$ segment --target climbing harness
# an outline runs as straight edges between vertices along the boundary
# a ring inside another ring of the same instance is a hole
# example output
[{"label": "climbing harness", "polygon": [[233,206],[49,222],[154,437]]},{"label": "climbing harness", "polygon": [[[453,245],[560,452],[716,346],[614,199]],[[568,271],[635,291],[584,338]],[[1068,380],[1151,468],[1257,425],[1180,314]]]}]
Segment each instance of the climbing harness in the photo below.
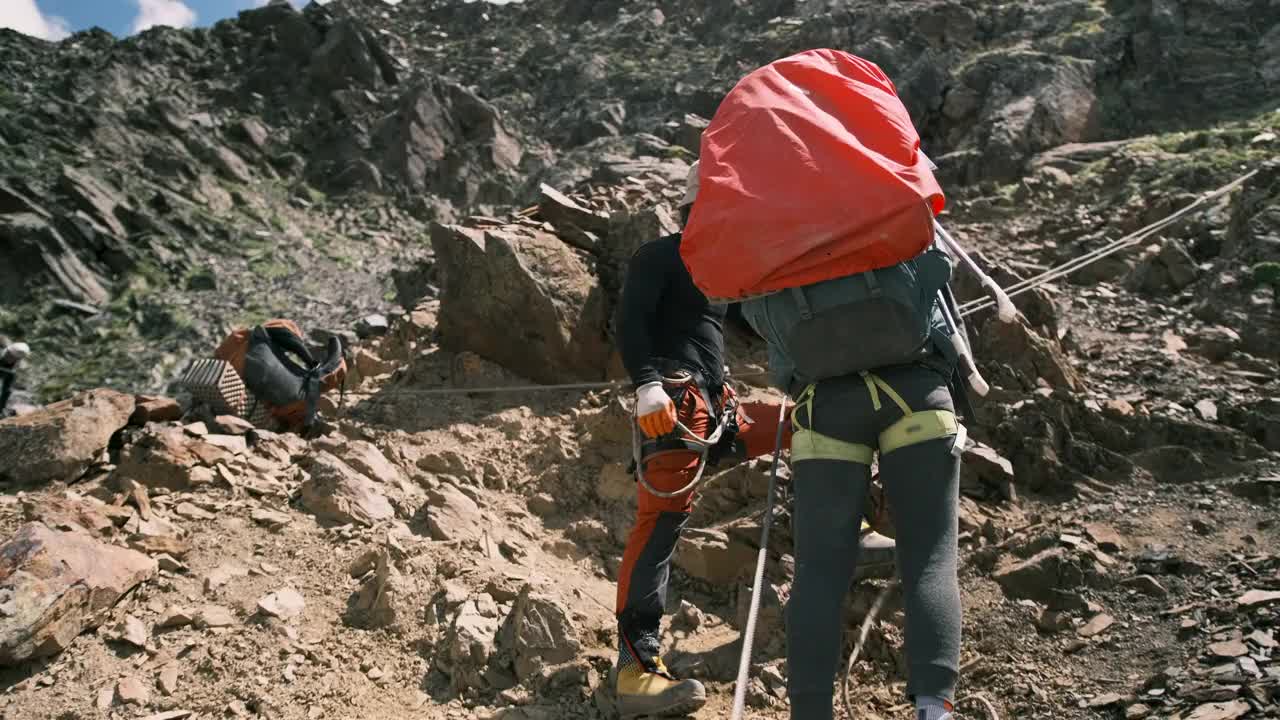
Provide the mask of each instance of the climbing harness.
[{"label": "climbing harness", "polygon": [[[849,687],[852,681],[854,666],[861,654],[871,628],[881,612],[891,592],[900,586],[900,581],[895,579],[878,593],[861,625],[852,651],[847,662],[844,675],[841,681],[841,698],[843,707],[848,720],[855,720],[855,716],[849,694]],[[975,704],[979,706],[990,720],[1002,720],[993,703],[982,692],[958,697],[953,706],[957,709],[962,706]]]},{"label": "climbing harness", "polygon": [[[655,488],[645,477],[644,471],[643,442],[638,426],[637,409],[632,412],[632,441],[633,461],[638,482],[651,494],[658,498],[667,499],[678,497],[691,493],[701,484],[706,470],[711,449],[721,442],[724,433],[737,411],[736,401],[730,396],[720,412],[714,429],[705,437],[700,437],[687,427],[677,418],[675,422],[675,432],[680,433],[673,438],[688,449],[699,453],[698,467],[692,480],[680,489],[673,491],[662,491]],[[710,399],[701,388],[687,378],[664,378],[664,383],[689,383],[701,390],[709,412],[711,407]]]},{"label": "climbing harness", "polygon": [[877,450],[882,454],[916,444],[946,437],[955,437],[953,452],[962,451],[966,435],[964,426],[959,423],[955,413],[945,410],[913,411],[903,398],[880,377],[872,372],[862,372],[861,376],[866,384],[874,410],[878,411],[883,407],[880,395],[882,391],[901,411],[904,416],[882,431],[877,440],[877,449],[868,445],[840,440],[814,431],[811,426],[801,421],[801,411],[811,423],[813,416],[813,406],[817,385],[811,383],[798,397],[792,415],[793,434],[791,448],[792,462],[808,460],[831,460],[871,465]]},{"label": "climbing harness", "polygon": [[745,709],[746,689],[756,626],[759,612],[770,531],[773,519],[777,485],[777,477],[784,433],[787,399],[785,396],[780,406],[765,512],[762,525],[760,544],[753,581],[751,598],[743,638],[731,716],[732,720],[741,720]]}]

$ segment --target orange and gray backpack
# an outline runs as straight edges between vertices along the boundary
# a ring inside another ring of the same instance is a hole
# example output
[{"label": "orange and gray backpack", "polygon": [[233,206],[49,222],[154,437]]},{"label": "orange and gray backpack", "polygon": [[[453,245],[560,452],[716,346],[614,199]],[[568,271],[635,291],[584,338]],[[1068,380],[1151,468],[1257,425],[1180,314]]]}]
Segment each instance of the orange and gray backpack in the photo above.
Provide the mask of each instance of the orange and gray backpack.
[{"label": "orange and gray backpack", "polygon": [[322,393],[344,386],[346,367],[340,341],[335,337],[329,338],[323,358],[318,361],[310,351],[297,324],[287,319],[274,319],[249,329],[242,328],[234,331],[221,343],[215,352],[214,357],[231,365],[238,374],[255,402],[264,405],[270,415],[288,429],[310,428],[314,425],[318,399]]}]

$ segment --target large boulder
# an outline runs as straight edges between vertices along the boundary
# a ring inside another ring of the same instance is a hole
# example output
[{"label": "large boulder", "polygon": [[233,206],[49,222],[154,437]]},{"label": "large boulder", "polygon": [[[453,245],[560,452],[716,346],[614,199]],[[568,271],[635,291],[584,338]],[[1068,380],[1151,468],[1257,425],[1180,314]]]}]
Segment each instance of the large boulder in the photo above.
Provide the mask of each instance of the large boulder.
[{"label": "large boulder", "polygon": [[0,665],[13,665],[34,658],[46,657],[62,651],[80,634],[101,624],[119,599],[137,585],[155,575],[158,563],[141,553],[104,544],[82,534],[58,532],[38,523],[30,523],[21,527],[12,539],[0,547]]},{"label": "large boulder", "polygon": [[107,505],[95,499],[83,497],[69,491],[61,495],[45,495],[37,499],[30,497],[22,499],[23,516],[28,521],[37,522],[56,530],[101,536],[108,535],[116,529],[112,517],[129,517],[133,512],[126,508]]},{"label": "large boulder", "polygon": [[312,53],[310,71],[312,85],[321,95],[349,88],[372,89],[379,87],[381,81],[393,85],[396,79],[394,70],[386,58],[386,54],[372,35],[356,21],[348,19],[337,22],[326,34],[323,41]]},{"label": "large boulder", "polygon": [[432,227],[432,241],[444,279],[439,325],[443,347],[455,351],[472,351],[532,380],[549,383],[602,378],[610,350],[606,335],[606,316],[604,295],[583,257],[550,233],[521,228],[483,231],[437,224]]},{"label": "large boulder", "polygon": [[107,446],[112,435],[126,425],[135,408],[135,397],[104,389],[97,389],[80,394],[70,399],[58,402],[32,413],[0,421],[0,479],[21,484],[30,485],[59,480],[73,480],[85,471]]},{"label": "large boulder", "polygon": [[379,490],[377,484],[328,452],[321,451],[310,457],[305,467],[311,475],[301,486],[301,497],[303,506],[321,520],[344,524],[352,523],[369,526],[379,521],[395,517],[394,509],[387,499]]},{"label": "large boulder", "polygon": [[89,172],[64,166],[59,177],[59,189],[97,226],[95,230],[108,233],[118,239],[125,239],[129,233],[120,218],[127,217],[132,210],[124,198],[112,187]]},{"label": "large boulder", "polygon": [[1047,604],[1053,600],[1056,591],[1076,589],[1084,584],[1088,576],[1080,558],[1073,556],[1064,548],[1051,548],[1023,561],[1009,560],[993,573],[993,578],[1001,587],[1007,596],[1017,599],[1028,599]]},{"label": "large boulder", "polygon": [[633,211],[622,210],[614,213],[611,218],[602,253],[604,264],[601,274],[606,288],[612,293],[620,292],[629,260],[638,248],[643,244],[679,231],[681,226],[675,213],[663,203]]},{"label": "large boulder", "polygon": [[361,440],[349,441],[336,436],[327,436],[313,443],[315,446],[332,454],[360,473],[373,480],[393,486],[403,481],[403,472],[387,459],[385,455],[374,444]]},{"label": "large boulder", "polygon": [[974,446],[965,449],[962,456],[960,479],[962,493],[981,498],[989,498],[994,496],[1007,500],[1016,501],[1015,475],[1012,463],[993,448],[977,442]]},{"label": "large boulder", "polygon": [[959,97],[971,97],[982,106],[976,110],[976,123],[962,123],[975,129],[977,144],[983,151],[973,174],[982,179],[1009,181],[1021,176],[1027,159],[1036,153],[1062,144],[1089,141],[1098,136],[1100,125],[1100,104],[1094,88],[1095,67],[1092,61],[1027,51],[992,53],[969,65],[957,86],[948,112],[952,115],[968,115],[955,107]]},{"label": "large boulder", "polygon": [[689,575],[716,586],[728,586],[740,576],[748,572],[757,554],[756,550],[721,530],[695,529],[686,532],[677,547],[675,558],[675,565]]},{"label": "large boulder", "polygon": [[240,80],[242,94],[248,98],[253,93],[274,96],[295,94],[313,102],[312,88],[305,83],[298,82],[298,78],[306,74],[316,49],[324,39],[319,31],[298,10],[288,3],[272,3],[262,7],[241,12],[236,21],[239,26],[260,40],[256,48],[254,62],[243,70]]}]

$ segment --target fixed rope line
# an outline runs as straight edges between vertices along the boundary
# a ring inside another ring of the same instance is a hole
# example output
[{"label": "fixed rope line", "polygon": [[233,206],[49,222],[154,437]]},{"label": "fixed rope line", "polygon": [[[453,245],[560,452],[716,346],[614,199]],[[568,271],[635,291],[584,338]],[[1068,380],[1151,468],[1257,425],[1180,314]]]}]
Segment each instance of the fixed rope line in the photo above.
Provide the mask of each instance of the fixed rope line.
[{"label": "fixed rope line", "polygon": [[[365,396],[374,396],[367,400],[373,402],[385,400],[402,395],[417,395],[422,396],[441,395],[494,394],[534,392],[582,391],[625,388],[633,384],[626,380],[614,380],[576,383],[491,386],[468,388],[451,387],[414,389],[391,389],[378,392],[372,391],[347,391],[346,395]],[[753,371],[744,373],[727,375],[725,379],[757,377],[766,376],[765,371]]]},{"label": "fixed rope line", "polygon": [[[1202,204],[1234,190],[1260,171],[1254,170],[1219,188],[1199,197],[1186,206],[1173,213],[1105,246],[1068,261],[1057,267],[1044,271],[1041,275],[1013,284],[1007,290],[1017,290],[1034,283],[1040,278],[1064,270],[1069,266],[1085,266],[1098,258],[1110,253],[1117,247],[1122,247],[1147,237],[1172,224]],[[984,303],[985,299],[967,302],[963,307]]]},{"label": "fixed rope line", "polygon": [[[1153,235],[1174,224],[1197,208],[1240,187],[1260,171],[1256,169],[1219,188],[1199,197],[1183,208],[1126,236],[1028,279],[1019,282],[1005,289],[1010,297],[1019,295],[1058,279],[1065,277],[1106,257],[1140,243]],[[995,305],[994,301],[987,297],[961,304],[961,316],[966,317]]]},{"label": "fixed rope line", "polygon": [[369,401],[377,401],[400,395],[440,395],[516,393],[529,392],[581,391],[607,389],[621,387],[626,384],[622,381],[600,381],[592,382],[553,384],[541,384],[477,387],[473,388],[451,387],[416,389],[392,389],[381,391],[348,391],[347,395],[361,396],[374,396]]}]

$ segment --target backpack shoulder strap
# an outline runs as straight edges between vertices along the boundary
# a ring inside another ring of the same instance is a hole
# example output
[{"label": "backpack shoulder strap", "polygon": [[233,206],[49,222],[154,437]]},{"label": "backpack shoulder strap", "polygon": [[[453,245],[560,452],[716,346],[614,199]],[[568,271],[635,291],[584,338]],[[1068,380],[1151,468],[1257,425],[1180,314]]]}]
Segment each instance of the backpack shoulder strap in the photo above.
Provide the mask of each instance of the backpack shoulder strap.
[{"label": "backpack shoulder strap", "polygon": [[813,316],[812,311],[802,287],[798,286],[790,288],[790,293],[800,315],[803,320],[810,320]]},{"label": "backpack shoulder strap", "polygon": [[[308,367],[312,366],[316,363],[305,343],[298,335],[286,328],[282,327],[259,326],[268,337],[273,345],[277,350],[293,353],[302,359]],[[258,328],[254,328],[256,333]]]},{"label": "backpack shoulder strap", "polygon": [[328,339],[324,358],[319,362],[316,368],[316,373],[318,377],[323,378],[338,369],[343,362],[343,349],[340,340],[336,337],[331,336]]}]

